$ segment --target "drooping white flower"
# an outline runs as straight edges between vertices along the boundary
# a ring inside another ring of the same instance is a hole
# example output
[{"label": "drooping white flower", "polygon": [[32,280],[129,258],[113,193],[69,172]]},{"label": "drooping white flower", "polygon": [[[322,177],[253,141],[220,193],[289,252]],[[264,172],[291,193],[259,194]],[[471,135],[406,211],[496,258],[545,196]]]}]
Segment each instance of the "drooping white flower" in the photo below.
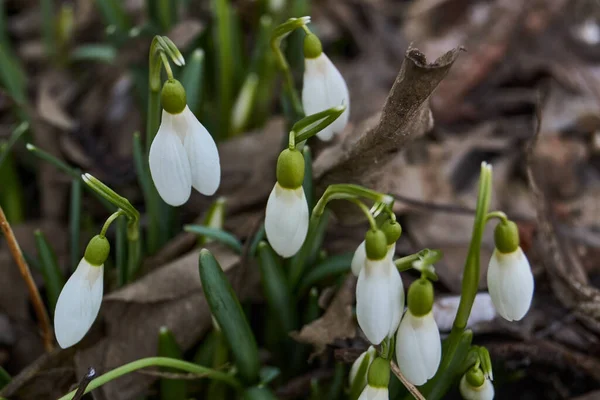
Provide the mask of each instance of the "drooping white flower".
[{"label": "drooping white flower", "polygon": [[349,376],[349,380],[350,386],[352,386],[356,377],[363,362],[367,357],[367,367],[364,375],[361,380],[365,382],[360,385],[364,387],[367,383],[367,375],[368,369],[371,364],[375,358],[376,354],[376,350],[373,346],[369,346],[369,348],[358,357],[354,362],[350,370]]},{"label": "drooping white flower", "polygon": [[295,189],[289,189],[282,187],[277,181],[269,197],[267,204],[265,218],[265,230],[267,238],[272,247],[277,253],[283,257],[290,257],[297,253],[304,242],[308,230],[309,220],[309,214],[307,201],[302,186]]},{"label": "drooping white flower", "polygon": [[56,338],[61,348],[67,348],[73,346],[83,338],[90,328],[98,315],[103,295],[103,275],[104,269],[103,265],[97,266],[92,265],[83,258],[76,269],[64,286],[59,296],[56,306],[54,318],[54,326]]},{"label": "drooping white flower", "polygon": [[491,258],[487,273],[488,290],[498,314],[508,321],[516,321],[520,320],[525,316],[529,309],[532,301],[534,289],[534,280],[528,260],[519,246],[516,250],[510,253],[503,253],[496,248]]},{"label": "drooping white flower", "polygon": [[[353,274],[358,277],[361,269],[365,264],[366,260],[366,256],[365,241],[363,240],[359,245],[354,253],[353,258],[351,262],[351,269]],[[396,248],[395,244],[388,246],[388,253],[386,257],[391,260],[392,260],[395,253],[395,248]]]},{"label": "drooping white flower", "polygon": [[358,400],[389,400],[389,391],[387,387],[376,387],[367,385],[360,395]]},{"label": "drooping white flower", "polygon": [[481,386],[477,387],[470,385],[466,378],[466,373],[461,379],[459,387],[460,388],[460,392],[464,400],[493,400],[495,393],[493,385],[491,381],[486,378]]},{"label": "drooping white flower", "polygon": [[367,256],[364,268],[360,269],[356,290],[356,311],[358,323],[368,340],[374,344],[379,344],[382,340],[396,331],[404,308],[404,291],[402,281],[399,273],[391,259],[386,256],[379,260],[370,260]]},{"label": "drooping white flower", "polygon": [[209,133],[199,121],[185,103],[185,92],[179,81],[170,80],[165,83],[161,97],[163,104],[162,120],[158,131],[151,145],[149,155],[149,163],[151,175],[158,192],[163,200],[169,205],[176,206],[184,204],[189,198],[192,187],[204,195],[213,195],[219,187],[221,173],[219,155],[215,142]]},{"label": "drooping white flower", "polygon": [[422,385],[434,376],[439,366],[441,358],[441,341],[439,331],[431,311],[423,316],[415,316],[408,308],[401,322],[397,333],[396,342],[396,355],[399,368],[408,381],[417,386]]},{"label": "drooping white flower", "polygon": [[[433,311],[434,317],[440,331],[445,332],[450,331],[457,313],[461,297],[460,295],[453,295],[440,298],[436,300],[433,306]],[[490,296],[488,292],[483,292],[476,295],[466,327],[473,329],[480,324],[494,320],[497,315],[497,313]]]},{"label": "drooping white flower", "polygon": [[342,105],[346,105],[346,110],[330,125],[318,133],[317,137],[322,140],[326,141],[331,140],[334,134],[341,132],[346,127],[349,117],[350,104],[348,88],[344,79],[336,67],[322,51],[321,44],[318,38],[313,33],[306,36],[304,45],[305,63],[305,67],[302,94],[302,103],[306,115],[312,115],[330,108]]}]

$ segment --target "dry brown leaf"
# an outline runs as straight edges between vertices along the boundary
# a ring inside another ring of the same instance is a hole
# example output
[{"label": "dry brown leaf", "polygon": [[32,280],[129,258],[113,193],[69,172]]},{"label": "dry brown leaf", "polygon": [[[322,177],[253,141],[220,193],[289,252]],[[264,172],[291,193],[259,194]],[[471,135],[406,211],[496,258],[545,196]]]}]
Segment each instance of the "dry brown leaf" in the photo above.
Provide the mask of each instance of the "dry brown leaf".
[{"label": "dry brown leaf", "polygon": [[349,275],[337,292],[330,305],[322,317],[303,327],[300,332],[293,332],[290,334],[296,341],[313,345],[315,347],[315,351],[311,357],[320,354],[325,350],[327,345],[333,344],[337,339],[350,339],[355,337],[356,333],[356,326],[353,315],[353,308],[355,297],[355,291],[356,277]]}]

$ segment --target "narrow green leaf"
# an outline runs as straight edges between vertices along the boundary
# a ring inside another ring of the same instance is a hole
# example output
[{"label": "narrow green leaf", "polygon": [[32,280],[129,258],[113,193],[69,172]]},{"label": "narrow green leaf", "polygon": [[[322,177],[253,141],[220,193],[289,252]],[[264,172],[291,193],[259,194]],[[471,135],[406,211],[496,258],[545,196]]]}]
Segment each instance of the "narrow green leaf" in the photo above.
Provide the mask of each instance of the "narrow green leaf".
[{"label": "narrow green leaf", "polygon": [[306,274],[302,280],[300,286],[300,292],[303,293],[319,283],[323,280],[343,274],[348,272],[350,269],[353,256],[353,253],[344,253],[346,254],[335,255],[325,260],[317,265]]},{"label": "narrow green leaf", "polygon": [[209,250],[202,249],[199,256],[199,271],[203,289],[212,313],[219,325],[226,339],[242,380],[248,384],[256,383],[259,377],[260,363],[256,341],[240,304],[226,276],[221,267]]},{"label": "narrow green leaf", "polygon": [[22,184],[19,178],[17,170],[13,156],[6,150],[7,145],[0,145],[0,152],[4,157],[3,165],[0,165],[0,180],[3,190],[0,190],[0,204],[3,208],[7,218],[10,223],[17,224],[25,220],[25,201]]},{"label": "narrow green leaf", "polygon": [[116,261],[115,261],[117,272],[117,284],[119,288],[126,284],[128,275],[127,268],[128,270],[127,259],[127,222],[125,218],[117,218],[116,223],[115,257]]},{"label": "narrow green leaf", "polygon": [[157,0],[156,5],[158,9],[157,17],[163,32],[169,31],[176,20],[176,15],[177,11],[176,7],[178,2],[177,0]]},{"label": "narrow green leaf", "polygon": [[232,11],[228,0],[212,0],[212,8],[216,19],[215,45],[218,53],[217,70],[218,82],[219,114],[219,129],[218,133],[219,137],[227,137],[229,134],[231,110],[232,109],[234,89],[234,64],[239,61],[234,59],[232,36]]},{"label": "narrow green leaf", "polygon": [[257,386],[246,390],[243,395],[243,400],[277,400],[277,398],[267,387],[263,386]]},{"label": "narrow green leaf", "polygon": [[303,155],[305,163],[305,171],[304,176],[303,187],[307,201],[309,210],[309,215],[312,214],[312,210],[314,206],[314,187],[313,183],[312,160],[312,153],[310,147],[307,145],[305,145],[302,150]]},{"label": "narrow green leaf", "polygon": [[71,182],[70,202],[69,209],[69,222],[70,244],[70,263],[71,271],[75,271],[81,257],[80,246],[81,213],[82,182],[80,178],[73,178]]},{"label": "narrow green leaf", "polygon": [[331,384],[329,388],[329,392],[326,398],[329,400],[335,400],[339,399],[343,391],[345,381],[347,374],[346,368],[344,363],[337,362],[335,368],[333,379]]},{"label": "narrow green leaf", "polygon": [[236,252],[236,253],[241,254],[243,249],[241,242],[232,234],[223,230],[205,226],[199,225],[184,225],[184,231],[204,236],[220,242],[226,245]]},{"label": "narrow green leaf", "polygon": [[269,245],[265,242],[261,242],[258,247],[259,266],[261,273],[261,280],[264,294],[266,298],[268,305],[272,310],[274,315],[282,330],[287,333],[297,329],[297,318],[295,305],[286,278],[283,273],[277,257]]},{"label": "narrow green leaf", "polygon": [[186,92],[187,106],[195,113],[199,113],[202,102],[204,85],[203,86],[204,79],[205,57],[204,51],[198,47],[192,54],[183,70],[181,82]]},{"label": "narrow green leaf", "polygon": [[40,149],[32,144],[28,143],[26,145],[26,149],[32,153],[39,158],[53,165],[62,171],[75,178],[81,178],[80,174],[78,170],[68,165],[54,156]]},{"label": "narrow green leaf", "polygon": [[[218,229],[222,230],[224,224],[226,199],[223,197],[219,197],[216,201],[212,203],[207,212],[204,218],[203,226],[211,228]],[[199,236],[198,240],[198,244],[201,246],[214,240],[205,236]]]},{"label": "narrow green leaf", "polygon": [[53,57],[56,49],[56,39],[55,35],[56,31],[55,25],[56,17],[55,19],[54,5],[52,0],[40,0],[40,9],[42,26],[41,27],[43,40],[46,52],[49,57]]},{"label": "narrow green leaf", "polygon": [[260,373],[260,379],[261,385],[266,385],[273,381],[275,379],[281,374],[281,370],[279,368],[271,366],[265,366],[261,368]]},{"label": "narrow green leaf", "polygon": [[297,288],[297,286],[303,277],[305,270],[308,265],[313,265],[317,258],[323,242],[330,212],[327,208],[319,219],[311,218],[308,231],[307,236],[299,252],[291,259],[289,276],[291,288]]},{"label": "narrow green leaf", "polygon": [[0,366],[0,390],[6,386],[12,379],[10,375],[5,369]]},{"label": "narrow green leaf", "polygon": [[72,51],[70,55],[70,59],[74,61],[95,61],[107,63],[112,64],[117,56],[117,51],[115,47],[110,45],[98,44],[88,44],[79,46]]},{"label": "narrow green leaf", "polygon": [[[167,357],[180,360],[183,359],[183,354],[172,333],[166,326],[160,328],[158,340],[158,357]],[[160,381],[160,392],[162,400],[187,400],[187,385],[185,381],[173,379],[161,378]],[[177,370],[166,368],[161,368],[162,371],[167,372],[178,372]]]},{"label": "narrow green leaf", "polygon": [[313,287],[309,292],[307,301],[303,317],[303,323],[307,324],[319,318],[321,314],[321,309],[319,305],[319,292],[317,288]]},{"label": "narrow green leaf", "polygon": [[8,156],[13,147],[23,135],[29,128],[29,122],[22,122],[14,129],[10,137],[6,143],[0,147],[0,169],[3,163]]},{"label": "narrow green leaf", "polygon": [[213,329],[206,336],[198,348],[193,358],[193,362],[199,365],[206,366],[211,366],[216,345],[218,339],[217,334]]},{"label": "narrow green leaf", "polygon": [[[211,367],[217,370],[222,369],[229,361],[229,350],[227,342],[221,330],[215,328],[215,335],[216,339],[214,345],[215,347]],[[211,381],[208,386],[206,398],[209,399],[223,399],[227,398],[228,387],[221,382],[217,381]]]},{"label": "narrow green leaf", "polygon": [[95,3],[107,25],[113,26],[117,34],[126,34],[131,26],[129,18],[124,8],[124,3],[120,0],[96,0]]},{"label": "narrow green leaf", "polygon": [[248,125],[254,105],[257,93],[259,81],[259,76],[255,73],[249,73],[232,107],[231,114],[231,127],[232,135],[235,135],[244,132]]},{"label": "narrow green leaf", "polygon": [[59,267],[55,253],[42,232],[39,229],[34,232],[36,246],[40,261],[41,269],[45,284],[47,301],[50,310],[53,314],[61,290],[65,283],[64,277]]},{"label": "narrow green leaf", "polygon": [[258,230],[252,240],[250,247],[250,255],[253,256],[256,254],[258,247],[259,243],[265,238],[265,231],[264,224],[263,222]]}]

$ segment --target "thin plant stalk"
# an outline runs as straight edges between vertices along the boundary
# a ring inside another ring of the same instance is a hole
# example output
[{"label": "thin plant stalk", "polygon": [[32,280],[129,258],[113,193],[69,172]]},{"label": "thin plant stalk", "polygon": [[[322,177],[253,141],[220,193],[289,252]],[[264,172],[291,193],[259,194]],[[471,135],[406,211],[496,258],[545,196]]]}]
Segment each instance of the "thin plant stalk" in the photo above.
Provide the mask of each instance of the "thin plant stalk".
[{"label": "thin plant stalk", "polygon": [[[240,383],[236,378],[229,374],[188,362],[180,360],[163,357],[150,357],[140,359],[124,365],[106,373],[91,381],[84,392],[87,393],[117,378],[140,369],[150,367],[169,367],[196,374],[201,378],[207,378],[221,381],[229,385],[238,390],[243,389]],[[57,400],[72,400],[76,391],[72,391]]]},{"label": "thin plant stalk", "polygon": [[1,205],[0,207],[0,227],[3,232],[9,247],[11,253],[27,286],[29,293],[42,333],[42,337],[45,349],[48,353],[53,350],[54,346],[53,334],[48,314],[41,297],[22,252],[11,227],[7,220]]}]

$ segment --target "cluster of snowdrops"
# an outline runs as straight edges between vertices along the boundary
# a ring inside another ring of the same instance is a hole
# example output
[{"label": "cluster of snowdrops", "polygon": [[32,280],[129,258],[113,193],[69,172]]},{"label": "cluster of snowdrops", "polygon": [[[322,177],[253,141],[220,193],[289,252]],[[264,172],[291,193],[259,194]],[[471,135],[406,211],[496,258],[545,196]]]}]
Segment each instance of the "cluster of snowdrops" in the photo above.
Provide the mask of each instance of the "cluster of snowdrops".
[{"label": "cluster of snowdrops", "polygon": [[[434,291],[432,282],[436,277],[433,265],[440,258],[436,252],[428,251],[394,260],[396,243],[403,232],[392,211],[393,197],[354,185],[331,185],[310,213],[303,186],[306,164],[300,148],[312,135],[323,141],[329,141],[347,125],[350,105],[348,89],[342,75],[323,52],[320,40],[306,27],[309,17],[295,19],[290,28],[279,33],[282,38],[294,29],[302,28],[306,33],[304,44],[305,66],[301,102],[306,117],[297,123],[289,134],[288,146],[280,153],[276,168],[277,179],[267,202],[264,224],[267,240],[280,257],[289,258],[301,252],[304,242],[330,200],[339,199],[350,201],[358,206],[369,222],[370,228],[355,252],[351,265],[352,273],[358,277],[356,288],[356,317],[361,330],[372,345],[353,364],[349,377],[351,392],[357,393],[359,399],[389,399],[390,363],[395,362],[406,381],[415,386],[423,386],[440,371],[448,368],[454,350],[465,333],[466,324],[477,288],[479,274],[463,284],[463,295],[447,350],[443,354],[440,334],[433,316]],[[162,119],[150,148],[148,162],[152,180],[161,198],[170,206],[180,206],[187,201],[193,188],[205,196],[213,195],[218,189],[222,177],[218,149],[213,138],[187,106],[184,87],[170,75],[163,84],[161,93]],[[481,236],[480,227],[493,218],[500,220],[495,231],[496,248],[489,262],[488,287],[491,298],[499,315],[509,321],[521,320],[529,309],[533,297],[534,281],[528,261],[520,247],[517,225],[500,212],[487,213],[491,167],[483,163],[481,184],[474,236]],[[73,346],[85,336],[99,313],[103,294],[103,266],[111,248],[105,236],[106,227],[91,240],[79,265],[62,290],[56,306],[54,324],[57,341],[62,348]],[[488,351],[471,345],[467,364],[460,380],[460,392],[465,399],[487,400],[495,397]],[[407,269],[417,269],[422,274],[405,292],[400,272]],[[479,249],[475,248],[470,255],[479,265]],[[369,207],[362,200],[367,200],[373,206]]]}]

